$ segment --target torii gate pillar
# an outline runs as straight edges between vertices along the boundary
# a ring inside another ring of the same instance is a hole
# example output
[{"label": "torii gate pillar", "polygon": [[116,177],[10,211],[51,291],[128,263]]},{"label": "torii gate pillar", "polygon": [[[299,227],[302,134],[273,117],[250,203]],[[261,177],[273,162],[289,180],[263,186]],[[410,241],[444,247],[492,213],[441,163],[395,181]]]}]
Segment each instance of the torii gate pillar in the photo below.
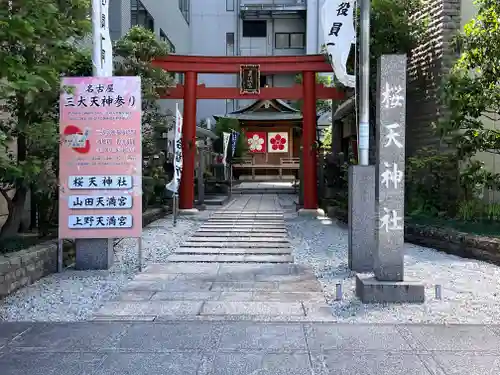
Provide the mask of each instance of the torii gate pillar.
[{"label": "torii gate pillar", "polygon": [[183,113],[182,149],[183,155],[183,168],[181,178],[179,201],[179,208],[182,210],[192,210],[194,206],[194,177],[196,150],[196,106],[197,98],[196,94],[197,86],[197,73],[189,70],[185,75]]},{"label": "torii gate pillar", "polygon": [[317,178],[317,151],[315,146],[316,136],[316,81],[315,72],[309,71],[303,72],[303,93],[304,97],[303,108],[303,126],[302,141],[303,195],[303,209],[304,213],[312,213],[317,211],[318,207]]}]

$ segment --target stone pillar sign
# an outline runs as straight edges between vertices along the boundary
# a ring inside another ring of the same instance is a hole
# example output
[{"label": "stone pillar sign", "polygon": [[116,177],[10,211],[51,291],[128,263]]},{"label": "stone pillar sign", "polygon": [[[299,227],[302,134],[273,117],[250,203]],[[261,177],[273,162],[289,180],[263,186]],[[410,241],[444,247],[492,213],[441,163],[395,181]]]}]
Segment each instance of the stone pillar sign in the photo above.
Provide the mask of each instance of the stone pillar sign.
[{"label": "stone pillar sign", "polygon": [[376,246],[373,258],[373,269],[375,278],[357,275],[356,292],[363,302],[375,303],[380,302],[424,302],[424,285],[404,280],[404,200],[405,144],[406,87],[406,55],[384,55],[379,59],[377,90],[377,143],[376,180],[375,189],[376,211],[375,242]]}]

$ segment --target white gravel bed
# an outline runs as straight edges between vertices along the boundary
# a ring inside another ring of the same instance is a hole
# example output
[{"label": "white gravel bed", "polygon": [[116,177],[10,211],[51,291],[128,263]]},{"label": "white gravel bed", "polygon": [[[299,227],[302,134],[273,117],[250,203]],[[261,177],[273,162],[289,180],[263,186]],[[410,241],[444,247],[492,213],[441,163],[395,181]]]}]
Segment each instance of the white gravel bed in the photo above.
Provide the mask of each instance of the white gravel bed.
[{"label": "white gravel bed", "polygon": [[[0,302],[0,321],[79,321],[89,319],[92,315],[104,302],[117,296],[122,287],[138,272],[137,239],[123,239],[115,248],[115,263],[111,270],[83,271],[67,270],[59,274],[52,274],[31,285],[17,291]],[[171,217],[158,220],[143,229],[143,266],[153,263],[165,262],[167,257],[200,226],[202,218],[208,216],[209,211],[198,214],[195,219],[187,217],[180,217],[175,228]]]},{"label": "white gravel bed", "polygon": [[[348,268],[347,250],[348,244],[348,231],[329,219],[295,218],[286,220],[296,262],[311,266],[322,284],[333,315],[339,322],[352,323],[384,323],[493,324],[500,324],[500,268],[485,262],[462,258],[427,248],[405,243],[405,278],[416,280],[424,283],[426,290],[426,302],[422,304],[383,304],[363,305],[355,295],[355,276]],[[336,283],[342,283],[343,297],[342,301],[334,301]],[[435,285],[442,285],[442,300],[435,299]]]}]

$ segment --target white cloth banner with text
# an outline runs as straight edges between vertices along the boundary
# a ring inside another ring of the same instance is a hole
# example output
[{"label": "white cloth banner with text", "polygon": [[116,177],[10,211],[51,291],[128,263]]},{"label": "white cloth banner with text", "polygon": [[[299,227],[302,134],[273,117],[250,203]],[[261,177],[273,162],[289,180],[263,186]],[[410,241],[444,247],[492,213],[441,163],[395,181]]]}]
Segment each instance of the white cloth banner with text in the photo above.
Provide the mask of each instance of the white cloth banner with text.
[{"label": "white cloth banner with text", "polygon": [[224,175],[227,180],[227,155],[229,144],[230,139],[231,135],[230,133],[223,132],[223,157],[222,161],[224,166]]},{"label": "white cloth banner with text", "polygon": [[92,0],[92,17],[93,39],[93,55],[92,57],[94,69],[94,75],[100,77],[111,77],[113,74],[113,67],[112,44],[109,31],[109,0]]},{"label": "white cloth banner with text", "polygon": [[174,193],[177,193],[180,185],[181,178],[183,165],[182,144],[182,136],[183,118],[179,109],[178,104],[176,104],[176,120],[174,130],[174,159],[173,157],[174,174],[173,179],[166,186],[166,188]]},{"label": "white cloth banner with text", "polygon": [[351,49],[351,45],[356,43],[356,33],[354,27],[355,0],[325,0],[321,13],[321,22],[325,38],[325,45],[332,64],[333,70],[335,75],[342,84],[348,87],[355,87],[356,83],[356,76],[347,74],[347,62]]}]

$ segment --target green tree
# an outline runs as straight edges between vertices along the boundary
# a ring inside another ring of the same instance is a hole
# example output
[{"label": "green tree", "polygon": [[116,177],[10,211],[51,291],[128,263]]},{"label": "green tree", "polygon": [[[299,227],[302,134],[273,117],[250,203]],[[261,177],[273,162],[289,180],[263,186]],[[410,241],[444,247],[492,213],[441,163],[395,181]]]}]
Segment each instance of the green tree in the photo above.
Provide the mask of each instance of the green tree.
[{"label": "green tree", "polygon": [[[0,236],[5,237],[18,232],[29,188],[35,186],[38,190],[49,189],[56,182],[48,178],[46,171],[54,164],[58,141],[58,119],[57,102],[61,76],[69,74],[83,57],[75,42],[90,32],[91,25],[88,19],[88,11],[90,4],[88,0],[25,0],[8,2],[0,8],[0,93],[2,100],[2,118],[0,122],[0,139],[10,142],[14,149],[12,153],[4,152],[0,153],[0,194],[6,199],[9,212],[8,218],[1,231]],[[15,191],[13,199],[7,194],[11,190]]]},{"label": "green tree", "polygon": [[470,159],[478,152],[486,152],[500,155],[500,132],[487,124],[500,118],[500,88],[499,84],[500,70],[500,3],[496,0],[475,0],[478,11],[477,16],[465,25],[464,32],[457,36],[456,44],[461,53],[460,57],[453,67],[443,87],[443,104],[449,110],[449,114],[439,125],[439,129],[443,138],[450,139],[457,152],[458,159],[464,162],[465,166],[461,174],[461,188],[468,190],[465,194],[472,193],[472,187],[482,190],[485,186],[497,190],[500,186],[500,175],[484,169],[484,163]]},{"label": "green tree", "polygon": [[140,76],[142,88],[142,117],[143,139],[143,155],[151,155],[156,152],[155,139],[161,138],[161,134],[173,128],[173,118],[172,113],[165,111],[160,107],[158,99],[174,82],[172,74],[152,65],[153,58],[160,56],[167,56],[170,51],[169,45],[165,42],[158,40],[154,32],[139,26],[134,26],[119,40],[114,44],[115,66],[114,74],[118,76]]},{"label": "green tree", "polygon": [[214,151],[219,153],[223,153],[223,132],[229,133],[233,130],[240,133],[237,143],[234,157],[238,158],[244,156],[247,149],[246,139],[242,133],[239,123],[238,119],[219,118],[215,126],[215,134],[219,137],[215,141],[213,145]]}]

